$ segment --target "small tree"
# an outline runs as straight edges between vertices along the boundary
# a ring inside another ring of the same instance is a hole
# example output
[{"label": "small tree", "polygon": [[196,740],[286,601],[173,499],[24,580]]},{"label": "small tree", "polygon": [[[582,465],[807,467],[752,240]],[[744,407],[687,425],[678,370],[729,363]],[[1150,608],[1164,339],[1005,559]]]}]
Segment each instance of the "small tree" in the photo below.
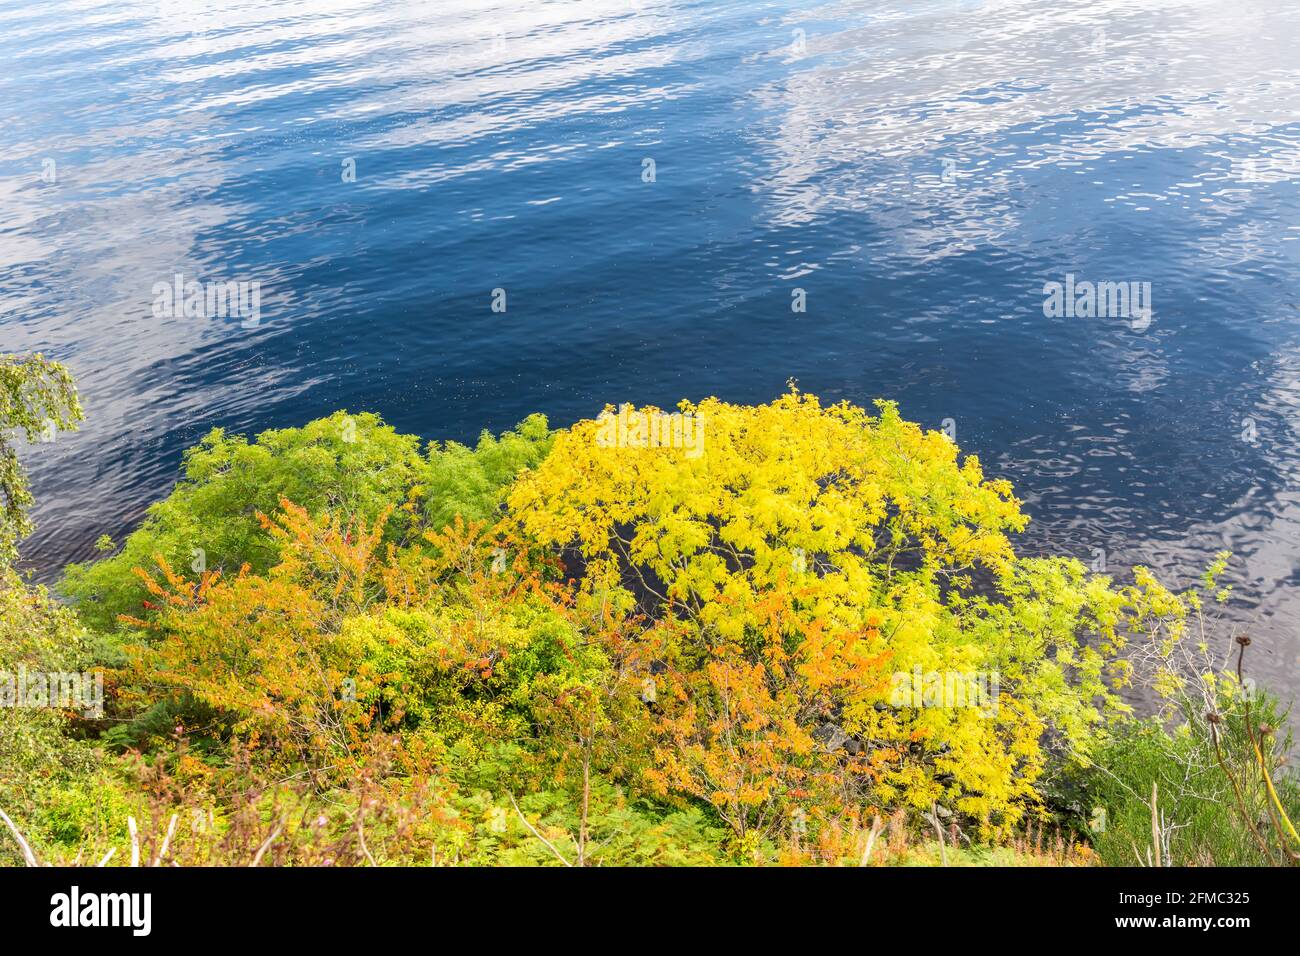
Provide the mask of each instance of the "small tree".
[{"label": "small tree", "polygon": [[17,557],[17,541],[32,532],[34,526],[27,512],[34,502],[26,476],[13,445],[14,432],[22,430],[29,442],[51,437],[53,432],[71,430],[84,418],[72,375],[64,366],[39,354],[25,357],[10,354],[0,356],[0,566],[9,566]]}]

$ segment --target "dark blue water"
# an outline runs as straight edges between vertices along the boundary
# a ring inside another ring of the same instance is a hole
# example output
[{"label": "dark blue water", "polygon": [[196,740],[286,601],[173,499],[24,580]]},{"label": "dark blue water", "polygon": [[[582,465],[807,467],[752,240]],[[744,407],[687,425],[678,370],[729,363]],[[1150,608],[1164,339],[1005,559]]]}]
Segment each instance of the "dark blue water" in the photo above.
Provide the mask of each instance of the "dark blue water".
[{"label": "dark blue water", "polygon": [[[1257,634],[1256,672],[1277,684],[1300,686],[1300,277],[1300,13],[1293,2],[1042,0],[798,3],[754,0],[537,2],[0,2],[0,351],[46,350],[77,373],[90,417],[81,433],[30,450],[41,523],[25,554],[47,576],[106,533],[119,538],[175,480],[182,450],[214,425],[245,431],[299,424],[339,408],[378,411],[401,430],[464,441],[540,410],[562,425],[619,401],[671,404],[684,397],[766,402],[792,379],[827,399],[896,398],[907,416],[937,428],[948,418],[960,444],[1014,482],[1034,519],[1023,549],[1105,557],[1112,572],[1146,562],[1180,585],[1220,547],[1237,551],[1238,618]],[[153,285],[181,272],[187,280],[260,282],[260,320],[155,316]],[[1151,283],[1152,317],[1045,317],[1043,285],[1071,273],[1079,280]],[[505,289],[506,312],[493,312],[493,289]]]}]

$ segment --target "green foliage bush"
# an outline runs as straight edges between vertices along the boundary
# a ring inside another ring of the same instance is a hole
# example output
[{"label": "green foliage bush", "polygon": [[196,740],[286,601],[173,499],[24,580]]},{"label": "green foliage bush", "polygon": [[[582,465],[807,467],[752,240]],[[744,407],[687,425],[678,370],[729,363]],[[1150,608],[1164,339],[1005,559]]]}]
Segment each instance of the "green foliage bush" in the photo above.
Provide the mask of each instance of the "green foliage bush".
[{"label": "green foliage bush", "polygon": [[[74,716],[55,708],[0,707],[0,809],[27,822],[26,836],[36,849],[58,845],[75,847],[87,833],[117,832],[125,825],[124,802],[111,775],[105,770],[103,752],[91,741],[70,736]],[[54,601],[43,588],[29,586],[14,570],[0,568],[0,670],[11,676],[22,666],[30,672],[79,672],[91,667],[92,640],[71,610]],[[7,839],[0,841],[0,861],[20,862],[16,845]]]},{"label": "green foliage bush", "polygon": [[266,572],[278,558],[277,546],[258,521],[258,514],[273,514],[284,497],[315,513],[327,512],[369,523],[386,507],[398,508],[386,531],[389,541],[408,542],[417,523],[439,528],[458,515],[481,520],[493,515],[501,491],[522,468],[534,465],[546,455],[551,440],[545,417],[535,414],[498,438],[485,432],[474,449],[453,442],[431,443],[423,454],[417,436],[399,434],[374,414],[351,415],[341,411],[303,426],[263,432],[253,441],[216,428],[185,454],[182,478],[169,496],[151,507],[144,521],[115,554],[94,562],[69,565],[61,586],[88,624],[104,632],[118,631],[120,615],[140,616],[147,593],[133,569],[154,569],[156,554],[178,569],[193,568],[201,556],[203,568],[233,573],[246,563],[256,572]]},{"label": "green foliage bush", "polygon": [[[1168,865],[1237,866],[1276,865],[1280,856],[1262,852],[1241,817],[1235,792],[1220,761],[1204,714],[1191,714],[1171,729],[1158,718],[1148,718],[1121,725],[1108,740],[1089,772],[1086,791],[1094,845],[1106,866],[1147,865],[1152,839],[1152,794],[1155,787],[1157,815],[1170,825]],[[1239,697],[1224,698],[1220,704],[1219,751],[1232,774],[1250,784],[1241,791],[1261,833],[1269,835],[1272,829],[1257,763],[1245,727],[1245,712]],[[1277,728],[1287,727],[1287,713],[1274,697],[1259,692],[1254,702],[1253,721]],[[1300,818],[1300,784],[1293,775],[1280,774],[1276,782],[1280,799],[1292,819]],[[1283,755],[1292,749],[1291,734],[1282,729],[1278,748]]]}]

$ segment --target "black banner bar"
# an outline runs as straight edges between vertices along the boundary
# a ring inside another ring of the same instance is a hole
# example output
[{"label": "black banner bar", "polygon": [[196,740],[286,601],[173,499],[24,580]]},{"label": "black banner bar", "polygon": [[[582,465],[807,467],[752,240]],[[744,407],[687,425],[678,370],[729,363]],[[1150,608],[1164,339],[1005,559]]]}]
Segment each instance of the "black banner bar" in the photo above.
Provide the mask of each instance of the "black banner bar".
[{"label": "black banner bar", "polygon": [[619,939],[686,943],[704,937],[726,941],[748,936],[770,943],[778,936],[847,928],[908,929],[927,937],[1007,939],[1035,933],[1040,940],[1136,936],[1175,939],[1193,933],[1229,943],[1255,931],[1290,932],[1298,883],[1295,870],[1062,868],[1058,869],[548,869],[65,869],[31,868],[0,870],[0,913],[13,940],[33,935],[142,944],[279,942],[371,945],[390,932],[419,936],[434,932],[447,943],[465,947],[465,932],[495,946],[517,933],[521,941]]}]

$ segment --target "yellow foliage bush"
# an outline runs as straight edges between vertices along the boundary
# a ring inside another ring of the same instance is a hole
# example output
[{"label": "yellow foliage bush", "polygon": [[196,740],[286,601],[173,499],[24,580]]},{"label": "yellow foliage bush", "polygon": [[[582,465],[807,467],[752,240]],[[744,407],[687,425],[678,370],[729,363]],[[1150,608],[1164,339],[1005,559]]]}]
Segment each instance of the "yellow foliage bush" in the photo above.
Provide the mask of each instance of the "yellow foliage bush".
[{"label": "yellow foliage bush", "polygon": [[1114,658],[1128,631],[1148,629],[1174,612],[1155,581],[1121,591],[1072,559],[1018,559],[1009,536],[1027,524],[1007,481],[987,478],[977,458],[964,456],[947,437],[903,420],[894,405],[881,402],[876,415],[848,404],[826,405],[794,390],[766,406],[739,406],[711,398],[667,414],[655,408],[612,410],[560,433],[547,460],[518,479],[507,500],[516,534],[559,556],[579,583],[582,611],[592,616],[628,615],[645,620],[643,639],[658,657],[658,673],[647,672],[662,719],[652,783],[660,790],[707,798],[743,840],[801,829],[868,806],[946,804],[978,820],[986,833],[1005,831],[1033,805],[1048,735],[1078,760],[1086,760],[1100,723],[1122,707],[1111,689],[1125,674]]}]

